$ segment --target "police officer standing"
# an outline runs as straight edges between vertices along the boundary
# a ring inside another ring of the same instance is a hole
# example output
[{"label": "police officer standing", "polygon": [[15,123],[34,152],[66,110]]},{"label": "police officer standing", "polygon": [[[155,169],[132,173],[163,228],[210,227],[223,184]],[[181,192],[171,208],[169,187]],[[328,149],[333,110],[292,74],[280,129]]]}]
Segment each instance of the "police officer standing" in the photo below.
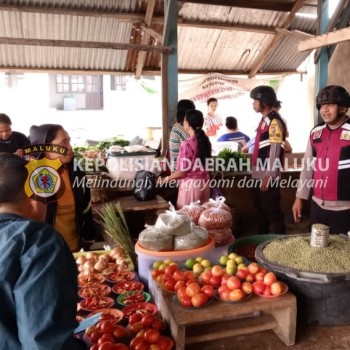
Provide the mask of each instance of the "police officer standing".
[{"label": "police officer standing", "polygon": [[254,111],[263,115],[258,126],[255,141],[254,149],[252,157],[252,176],[254,180],[253,196],[253,200],[257,215],[258,231],[259,234],[265,234],[270,232],[278,234],[286,234],[286,227],[284,217],[281,207],[281,200],[279,184],[279,179],[281,168],[284,162],[284,143],[286,136],[286,127],[284,122],[278,113],[273,108],[277,101],[275,92],[270,86],[258,86],[251,91],[250,96],[254,100],[253,105]]},{"label": "police officer standing", "polygon": [[312,189],[312,195],[310,214],[310,224],[322,223],[330,227],[330,234],[347,233],[350,229],[350,121],[347,112],[350,105],[350,95],[342,86],[330,85],[320,90],[315,101],[323,122],[312,128],[304,158],[303,168],[301,172],[295,201],[292,209],[295,221],[300,223],[303,201],[308,199]]}]

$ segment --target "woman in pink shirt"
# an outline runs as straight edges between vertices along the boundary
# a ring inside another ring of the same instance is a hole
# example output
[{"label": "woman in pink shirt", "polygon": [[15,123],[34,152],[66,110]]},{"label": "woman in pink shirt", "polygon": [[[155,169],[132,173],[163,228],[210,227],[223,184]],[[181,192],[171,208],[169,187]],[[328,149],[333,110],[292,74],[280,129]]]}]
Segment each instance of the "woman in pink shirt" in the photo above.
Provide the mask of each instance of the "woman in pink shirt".
[{"label": "woman in pink shirt", "polygon": [[175,180],[179,180],[179,189],[177,203],[177,210],[189,204],[198,200],[202,203],[208,201],[210,196],[209,175],[206,164],[206,159],[211,158],[211,143],[202,128],[204,121],[202,112],[195,110],[189,110],[186,114],[183,126],[190,137],[182,143],[176,165],[176,171],[169,176],[161,180],[160,184],[168,183]]}]

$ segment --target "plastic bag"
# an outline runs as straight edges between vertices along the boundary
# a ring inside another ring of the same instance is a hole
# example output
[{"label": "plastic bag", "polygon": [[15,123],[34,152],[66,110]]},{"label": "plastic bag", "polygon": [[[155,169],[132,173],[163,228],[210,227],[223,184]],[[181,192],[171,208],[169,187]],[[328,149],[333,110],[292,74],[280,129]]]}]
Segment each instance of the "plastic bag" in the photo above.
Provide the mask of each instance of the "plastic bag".
[{"label": "plastic bag", "polygon": [[150,200],[155,198],[156,194],[155,176],[156,175],[151,172],[143,170],[141,170],[136,172],[134,180],[135,182],[134,191],[134,195],[137,200],[141,201],[145,201]]},{"label": "plastic bag", "polygon": [[169,201],[170,210],[168,210],[164,213],[161,213],[158,217],[155,224],[155,229],[165,234],[175,236],[188,234],[191,230],[191,220],[189,216],[185,213],[180,213],[176,211],[173,205]]}]

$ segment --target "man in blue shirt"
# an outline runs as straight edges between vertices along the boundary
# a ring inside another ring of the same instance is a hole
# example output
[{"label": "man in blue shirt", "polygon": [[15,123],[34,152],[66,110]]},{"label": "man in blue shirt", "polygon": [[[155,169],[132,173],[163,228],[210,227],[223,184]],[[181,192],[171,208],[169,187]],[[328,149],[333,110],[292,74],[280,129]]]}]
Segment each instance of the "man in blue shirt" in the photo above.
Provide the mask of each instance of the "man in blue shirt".
[{"label": "man in blue shirt", "polygon": [[238,149],[240,150],[250,139],[247,135],[239,131],[238,130],[238,126],[237,119],[234,117],[230,116],[226,118],[226,122],[225,124],[228,131],[229,132],[225,134],[220,137],[217,141],[221,142],[222,141],[233,141],[238,143],[239,145]]},{"label": "man in blue shirt", "polygon": [[76,318],[77,296],[77,268],[73,257],[62,237],[49,225],[30,220],[32,209],[30,199],[26,196],[24,188],[27,177],[27,171],[24,160],[18,156],[8,153],[0,153],[0,310],[0,349],[13,350],[74,350],[85,349],[85,345],[74,338],[73,332],[77,325]]}]

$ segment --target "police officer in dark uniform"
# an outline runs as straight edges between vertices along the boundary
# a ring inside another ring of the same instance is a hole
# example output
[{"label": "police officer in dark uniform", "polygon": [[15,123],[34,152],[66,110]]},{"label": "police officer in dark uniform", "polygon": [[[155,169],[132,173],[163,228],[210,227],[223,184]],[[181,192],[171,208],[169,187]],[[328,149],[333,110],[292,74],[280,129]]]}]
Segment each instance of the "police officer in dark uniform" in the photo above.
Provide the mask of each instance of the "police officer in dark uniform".
[{"label": "police officer in dark uniform", "polygon": [[257,113],[261,113],[262,117],[258,125],[252,159],[252,176],[254,180],[253,200],[257,215],[258,234],[274,233],[279,234],[286,234],[286,227],[284,217],[281,207],[281,200],[279,182],[280,173],[284,162],[284,144],[286,136],[286,125],[278,113],[274,109],[277,99],[275,92],[270,86],[258,86],[251,91],[250,96],[254,101],[253,108]]},{"label": "police officer in dark uniform", "polygon": [[300,222],[303,200],[307,200],[311,191],[312,197],[310,211],[310,224],[321,223],[329,226],[331,234],[347,233],[350,229],[350,121],[347,112],[350,105],[350,95],[343,86],[331,85],[320,90],[316,99],[316,105],[323,122],[312,128],[304,158],[303,168],[300,176],[296,198],[293,208],[293,214],[296,222]]}]

